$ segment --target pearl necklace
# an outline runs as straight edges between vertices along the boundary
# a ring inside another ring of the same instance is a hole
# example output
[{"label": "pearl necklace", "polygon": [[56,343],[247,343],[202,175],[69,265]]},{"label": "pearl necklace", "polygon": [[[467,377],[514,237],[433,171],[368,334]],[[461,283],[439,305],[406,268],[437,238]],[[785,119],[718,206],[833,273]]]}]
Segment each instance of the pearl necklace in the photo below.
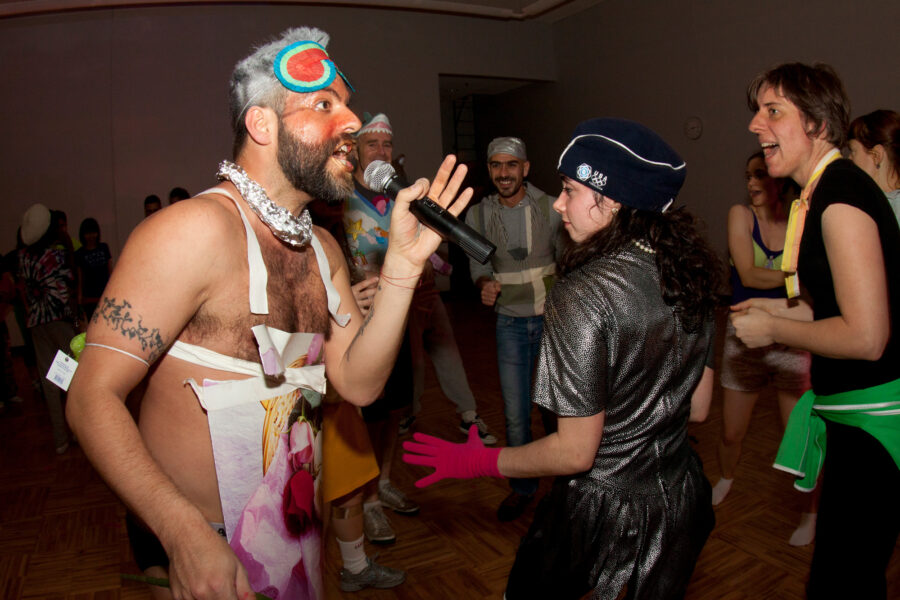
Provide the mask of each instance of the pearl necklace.
[{"label": "pearl necklace", "polygon": [[256,214],[270,229],[277,238],[295,247],[299,248],[309,244],[312,237],[312,221],[308,210],[304,209],[299,217],[295,217],[290,211],[276,204],[269,198],[261,185],[249,177],[245,171],[238,165],[226,160],[219,165],[217,176],[219,180],[228,180],[233,183],[243,198]]},{"label": "pearl necklace", "polygon": [[634,245],[641,250],[651,255],[656,253],[656,250],[652,248],[645,241],[636,239],[632,240]]}]

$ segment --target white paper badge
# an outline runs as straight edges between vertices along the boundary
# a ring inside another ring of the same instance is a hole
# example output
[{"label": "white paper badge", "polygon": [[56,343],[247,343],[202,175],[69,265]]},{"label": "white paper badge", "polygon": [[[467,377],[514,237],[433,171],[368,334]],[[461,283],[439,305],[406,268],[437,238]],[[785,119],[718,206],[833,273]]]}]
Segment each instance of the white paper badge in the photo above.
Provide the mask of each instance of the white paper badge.
[{"label": "white paper badge", "polygon": [[59,387],[64,391],[68,390],[70,384],[76,369],[78,365],[77,361],[60,350],[58,350],[56,355],[46,376],[47,379]]}]

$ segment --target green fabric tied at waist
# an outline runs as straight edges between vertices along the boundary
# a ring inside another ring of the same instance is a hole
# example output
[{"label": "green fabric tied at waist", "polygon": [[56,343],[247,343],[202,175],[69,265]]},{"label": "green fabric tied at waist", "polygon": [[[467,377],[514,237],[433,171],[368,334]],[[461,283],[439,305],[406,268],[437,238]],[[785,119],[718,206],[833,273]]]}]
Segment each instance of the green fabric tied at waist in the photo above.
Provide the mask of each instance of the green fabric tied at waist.
[{"label": "green fabric tied at waist", "polygon": [[793,486],[800,491],[810,492],[815,488],[817,479],[823,465],[826,446],[826,419],[837,423],[858,427],[878,440],[892,457],[900,470],[900,378],[891,382],[868,388],[824,396],[816,396],[811,389],[801,397],[791,414],[773,467],[794,474],[797,478]]}]

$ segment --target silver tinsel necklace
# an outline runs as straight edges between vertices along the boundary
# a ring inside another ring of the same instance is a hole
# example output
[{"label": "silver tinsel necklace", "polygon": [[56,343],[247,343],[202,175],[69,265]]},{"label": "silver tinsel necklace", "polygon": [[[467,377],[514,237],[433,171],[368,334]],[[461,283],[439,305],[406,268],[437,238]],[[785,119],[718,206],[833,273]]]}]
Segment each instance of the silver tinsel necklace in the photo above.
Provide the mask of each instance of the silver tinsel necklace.
[{"label": "silver tinsel necklace", "polygon": [[277,238],[295,247],[302,247],[310,243],[312,235],[312,221],[308,210],[304,209],[300,216],[296,217],[288,210],[276,204],[269,198],[261,185],[249,177],[245,171],[237,164],[224,160],[219,166],[217,176],[219,180],[228,180],[233,183],[243,198],[256,214],[270,229]]}]

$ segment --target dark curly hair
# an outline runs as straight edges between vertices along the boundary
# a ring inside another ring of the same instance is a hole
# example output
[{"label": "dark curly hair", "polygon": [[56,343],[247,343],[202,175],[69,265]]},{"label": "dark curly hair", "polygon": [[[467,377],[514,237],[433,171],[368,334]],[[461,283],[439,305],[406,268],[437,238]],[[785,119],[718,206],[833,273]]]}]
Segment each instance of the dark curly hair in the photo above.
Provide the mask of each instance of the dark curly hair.
[{"label": "dark curly hair", "polygon": [[654,249],[660,280],[661,295],[666,305],[674,307],[680,317],[684,331],[694,332],[707,320],[712,318],[723,294],[724,272],[723,263],[696,229],[694,217],[681,206],[662,213],[634,209],[623,205],[613,218],[610,224],[585,241],[568,246],[559,261],[559,272],[565,274],[598,257],[613,255],[635,241],[642,241]]}]

